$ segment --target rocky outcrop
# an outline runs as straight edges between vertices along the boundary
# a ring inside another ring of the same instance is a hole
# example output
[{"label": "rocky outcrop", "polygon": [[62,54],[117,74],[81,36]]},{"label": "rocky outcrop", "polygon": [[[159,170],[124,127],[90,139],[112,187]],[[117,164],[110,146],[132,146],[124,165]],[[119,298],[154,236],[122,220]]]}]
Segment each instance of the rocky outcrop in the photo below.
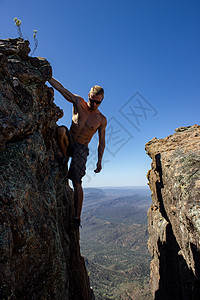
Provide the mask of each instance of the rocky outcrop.
[{"label": "rocky outcrop", "polygon": [[0,41],[0,113],[1,117],[0,124],[0,218],[0,299],[54,299],[65,300],[91,299],[89,281],[85,267],[84,261],[80,254],[79,239],[79,233],[72,230],[70,226],[74,210],[73,193],[66,180],[66,168],[63,164],[59,150],[55,139],[57,126],[56,121],[64,114],[53,102],[53,89],[44,84],[51,76],[51,66],[44,58],[33,58],[28,56],[29,51],[28,42],[21,39],[9,39]]},{"label": "rocky outcrop", "polygon": [[153,259],[151,263],[151,273],[150,277],[153,299],[193,300],[200,299],[200,126],[195,125],[190,127],[184,127],[178,128],[174,134],[163,139],[158,140],[155,138],[146,144],[146,150],[152,161],[152,167],[147,176],[152,194],[152,198],[153,204],[148,212],[149,240],[148,247]]}]

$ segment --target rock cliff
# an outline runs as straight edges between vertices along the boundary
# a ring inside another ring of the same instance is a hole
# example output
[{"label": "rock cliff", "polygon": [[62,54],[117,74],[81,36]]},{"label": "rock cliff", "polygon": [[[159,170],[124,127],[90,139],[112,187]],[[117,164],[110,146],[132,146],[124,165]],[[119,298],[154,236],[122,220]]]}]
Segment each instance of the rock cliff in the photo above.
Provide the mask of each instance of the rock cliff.
[{"label": "rock cliff", "polygon": [[155,138],[146,144],[146,150],[152,161],[152,167],[147,176],[152,194],[152,198],[153,204],[148,212],[149,240],[148,247],[153,259],[150,267],[151,271],[150,280],[153,299],[193,300],[200,299],[200,126],[195,125],[190,127],[182,127],[177,129],[175,134],[159,140]]},{"label": "rock cliff", "polygon": [[0,278],[0,299],[35,299],[84,300],[91,299],[89,283],[84,261],[80,254],[79,239],[79,233],[71,230],[71,222],[74,208],[73,201],[73,193],[66,181],[66,167],[61,163],[62,159],[55,138],[57,125],[56,121],[64,114],[53,102],[53,89],[44,84],[51,76],[51,66],[45,59],[29,57],[29,42],[19,39],[0,40],[0,158],[0,263],[1,267]]}]

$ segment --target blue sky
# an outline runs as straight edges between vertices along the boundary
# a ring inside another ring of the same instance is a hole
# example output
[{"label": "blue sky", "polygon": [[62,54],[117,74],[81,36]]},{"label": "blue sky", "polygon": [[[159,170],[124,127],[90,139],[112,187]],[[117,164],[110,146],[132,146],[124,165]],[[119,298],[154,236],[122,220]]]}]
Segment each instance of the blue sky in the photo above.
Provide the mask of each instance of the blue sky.
[{"label": "blue sky", "polygon": [[[126,0],[122,1],[106,0],[50,1],[0,0],[0,38],[17,38],[17,31],[13,21],[14,16],[23,21],[21,27],[24,34],[28,36],[33,48],[33,42],[32,33],[34,29],[38,30],[37,36],[39,44],[34,56],[43,56],[52,64],[54,77],[72,92],[81,95],[86,101],[89,88],[95,84],[103,85],[105,92],[105,99],[99,110],[108,118],[108,124],[106,140],[107,144],[104,159],[104,167],[101,173],[96,175],[93,171],[96,163],[97,140],[94,136],[90,146],[91,155],[88,161],[87,174],[83,182],[83,187],[96,186],[128,186],[147,185],[146,173],[150,167],[151,161],[146,154],[144,149],[145,143],[154,137],[162,138],[174,133],[176,127],[199,124],[200,98],[200,1],[187,0]],[[55,101],[64,111],[64,118],[57,123],[70,126],[72,111],[72,107],[59,93],[55,92]]]}]

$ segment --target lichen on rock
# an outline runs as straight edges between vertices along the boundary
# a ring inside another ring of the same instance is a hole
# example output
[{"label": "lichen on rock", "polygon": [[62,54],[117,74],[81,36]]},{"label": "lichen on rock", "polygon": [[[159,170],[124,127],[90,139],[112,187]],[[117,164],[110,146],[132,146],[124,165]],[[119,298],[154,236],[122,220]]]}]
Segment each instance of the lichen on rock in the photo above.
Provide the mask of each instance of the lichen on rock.
[{"label": "lichen on rock", "polygon": [[0,286],[0,299],[81,299],[91,299],[89,281],[84,261],[80,254],[79,233],[72,231],[70,224],[72,219],[74,207],[73,200],[73,192],[68,185],[66,178],[67,166],[63,166],[61,157],[56,140],[57,120],[63,116],[63,111],[54,104],[53,90],[44,83],[51,78],[52,70],[50,64],[46,59],[29,57],[29,42],[19,39],[0,40],[0,153],[0,251],[1,263]]}]

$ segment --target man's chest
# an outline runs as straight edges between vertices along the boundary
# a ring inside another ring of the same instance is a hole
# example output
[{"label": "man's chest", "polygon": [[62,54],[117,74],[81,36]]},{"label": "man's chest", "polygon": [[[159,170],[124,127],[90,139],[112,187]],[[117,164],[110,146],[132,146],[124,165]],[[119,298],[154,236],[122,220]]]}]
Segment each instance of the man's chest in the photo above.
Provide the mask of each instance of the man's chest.
[{"label": "man's chest", "polygon": [[82,129],[83,128],[90,130],[95,131],[98,129],[101,124],[101,119],[99,114],[97,113],[90,113],[83,111],[81,112],[77,112],[73,114],[73,119],[72,117],[73,122],[77,125]]},{"label": "man's chest", "polygon": [[85,121],[85,128],[87,128],[89,130],[95,131],[100,127],[101,123],[101,119],[99,115],[97,114],[95,115],[88,115],[88,116]]}]

